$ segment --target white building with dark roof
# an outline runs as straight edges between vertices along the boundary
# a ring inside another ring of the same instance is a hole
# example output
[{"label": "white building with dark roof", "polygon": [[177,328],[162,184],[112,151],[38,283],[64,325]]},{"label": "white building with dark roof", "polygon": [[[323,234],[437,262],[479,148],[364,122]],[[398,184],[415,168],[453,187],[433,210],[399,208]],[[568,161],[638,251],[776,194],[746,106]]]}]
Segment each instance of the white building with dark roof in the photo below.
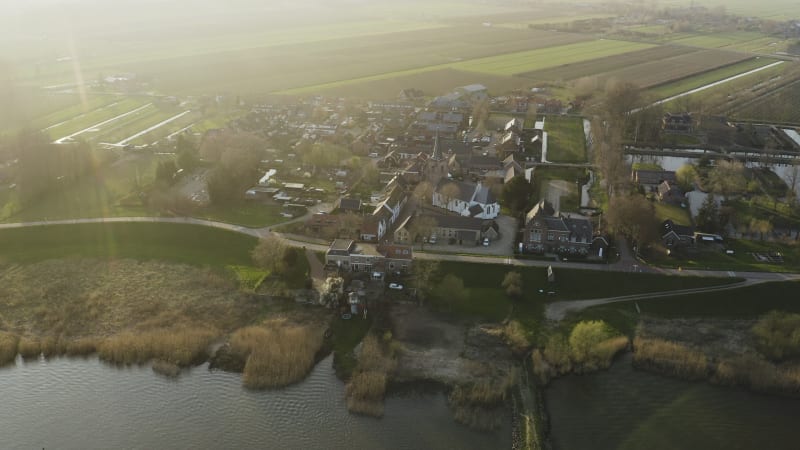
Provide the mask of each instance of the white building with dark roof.
[{"label": "white building with dark roof", "polygon": [[461,182],[442,178],[436,186],[432,198],[432,205],[464,216],[485,219],[493,219],[497,217],[500,211],[500,205],[488,187],[484,186],[480,183]]}]

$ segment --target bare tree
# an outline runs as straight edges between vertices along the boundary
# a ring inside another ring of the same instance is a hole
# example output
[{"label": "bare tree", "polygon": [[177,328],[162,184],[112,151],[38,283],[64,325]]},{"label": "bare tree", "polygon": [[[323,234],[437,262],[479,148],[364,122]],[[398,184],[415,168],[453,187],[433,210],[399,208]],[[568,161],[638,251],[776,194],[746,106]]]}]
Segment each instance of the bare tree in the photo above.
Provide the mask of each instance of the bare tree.
[{"label": "bare tree", "polygon": [[445,200],[445,206],[448,210],[451,202],[455,199],[458,198],[461,193],[460,188],[454,183],[448,183],[442,187],[439,191],[439,195]]},{"label": "bare tree", "polygon": [[437,224],[433,218],[428,216],[420,216],[413,219],[409,230],[412,238],[412,242],[421,237],[421,249],[424,249],[424,243],[426,238],[430,237]]},{"label": "bare tree", "polygon": [[285,262],[285,256],[288,246],[283,240],[273,235],[261,239],[251,253],[251,257],[257,266],[268,270],[275,273],[282,273],[286,271]]},{"label": "bare tree", "polygon": [[418,201],[418,206],[423,206],[432,202],[432,196],[434,191],[433,187],[430,182],[426,181],[422,181],[414,187],[413,194],[414,198]]}]

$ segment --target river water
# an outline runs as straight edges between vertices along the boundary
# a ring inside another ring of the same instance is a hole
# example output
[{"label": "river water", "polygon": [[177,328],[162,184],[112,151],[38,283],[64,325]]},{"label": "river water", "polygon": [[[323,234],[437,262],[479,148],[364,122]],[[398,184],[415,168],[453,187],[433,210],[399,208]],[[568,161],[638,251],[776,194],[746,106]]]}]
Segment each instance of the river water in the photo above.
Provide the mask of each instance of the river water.
[{"label": "river water", "polygon": [[59,358],[26,362],[18,359],[17,364],[0,369],[0,449],[251,449],[262,448],[287,449],[417,449],[434,448],[489,449],[510,448],[510,417],[503,429],[493,433],[477,432],[454,422],[443,393],[419,393],[387,397],[385,416],[379,419],[351,415],[345,410],[344,386],[335,376],[330,357],[320,362],[305,381],[284,389],[272,391],[249,391],[242,387],[241,375],[208,370],[207,364],[192,369],[173,380],[154,374],[148,365],[118,368],[102,363],[96,357],[87,359]]},{"label": "river water", "polygon": [[629,355],[614,364],[610,370],[583,376],[570,376],[555,380],[547,389],[545,395],[550,417],[553,442],[555,450],[588,449],[598,450],[613,449],[681,450],[740,449],[796,450],[800,447],[800,399],[791,399],[757,394],[738,389],[715,386],[702,382],[687,382],[632,369]]}]

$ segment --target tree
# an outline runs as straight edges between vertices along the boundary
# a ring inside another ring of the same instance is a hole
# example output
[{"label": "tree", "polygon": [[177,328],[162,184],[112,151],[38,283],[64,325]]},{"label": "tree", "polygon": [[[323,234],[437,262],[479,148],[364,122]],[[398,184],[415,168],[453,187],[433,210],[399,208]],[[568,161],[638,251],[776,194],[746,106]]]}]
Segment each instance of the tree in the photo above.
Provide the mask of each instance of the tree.
[{"label": "tree", "polygon": [[739,162],[725,161],[721,161],[709,171],[708,179],[711,189],[716,193],[726,198],[731,194],[743,192],[747,186],[747,181],[745,177],[745,173],[743,164]]},{"label": "tree", "polygon": [[720,233],[720,225],[719,208],[714,195],[711,194],[706,197],[698,211],[697,217],[695,219],[696,225],[700,231],[710,233]]},{"label": "tree", "polygon": [[421,237],[421,249],[424,250],[424,243],[427,238],[430,237],[437,224],[436,220],[429,216],[420,216],[413,218],[410,227],[410,231],[412,242],[414,242]]},{"label": "tree", "polygon": [[433,187],[430,182],[426,181],[422,181],[416,185],[413,191],[413,196],[417,201],[419,207],[424,207],[424,205],[432,203],[432,196],[434,191]]},{"label": "tree", "polygon": [[416,260],[412,267],[412,271],[415,280],[417,291],[417,297],[421,303],[427,299],[428,294],[433,291],[433,281],[437,278],[439,270],[439,265],[438,261],[432,260]]},{"label": "tree", "polygon": [[505,290],[507,296],[513,299],[518,299],[522,297],[523,289],[523,283],[521,274],[515,271],[507,273],[501,285]]},{"label": "tree", "polygon": [[760,240],[764,241],[764,235],[770,233],[773,229],[773,224],[769,220],[763,219],[759,219],[753,218],[749,225],[749,229],[751,233],[759,233]]},{"label": "tree", "polygon": [[636,84],[629,82],[610,79],[606,86],[606,92],[605,109],[607,121],[611,123],[613,127],[618,128],[622,133],[627,127],[627,122],[629,114],[640,105],[641,96],[641,92],[639,88]]},{"label": "tree", "polygon": [[261,239],[251,253],[252,260],[257,266],[268,270],[273,273],[280,274],[285,273],[288,268],[287,263],[287,251],[289,248],[285,241],[274,235],[269,236]]},{"label": "tree", "polygon": [[691,191],[693,187],[699,180],[699,175],[697,170],[694,165],[690,164],[683,164],[676,172],[676,178],[679,185],[681,189],[685,192]]},{"label": "tree", "polygon": [[445,207],[449,208],[451,201],[459,197],[461,193],[460,188],[454,183],[448,183],[442,187],[439,191],[439,195],[444,199]]},{"label": "tree", "polygon": [[160,161],[156,167],[155,178],[156,181],[164,184],[171,187],[175,182],[175,175],[177,171],[177,168],[174,160],[170,159],[171,160]]},{"label": "tree", "polygon": [[504,185],[502,191],[501,198],[505,206],[509,208],[514,216],[517,216],[524,212],[531,203],[531,198],[534,193],[534,189],[531,183],[523,176],[516,176]]},{"label": "tree", "polygon": [[177,137],[176,152],[176,163],[178,167],[187,171],[191,170],[197,166],[199,162],[199,153],[196,144],[188,137],[182,134]]},{"label": "tree", "polygon": [[658,225],[653,204],[640,195],[630,195],[628,196],[616,196],[611,199],[608,211],[605,215],[609,226],[613,230],[632,239],[640,248],[655,241],[658,237]]},{"label": "tree", "polygon": [[451,310],[454,305],[465,302],[469,297],[469,292],[465,287],[462,279],[452,274],[447,274],[441,281],[436,289],[436,293],[441,303]]}]

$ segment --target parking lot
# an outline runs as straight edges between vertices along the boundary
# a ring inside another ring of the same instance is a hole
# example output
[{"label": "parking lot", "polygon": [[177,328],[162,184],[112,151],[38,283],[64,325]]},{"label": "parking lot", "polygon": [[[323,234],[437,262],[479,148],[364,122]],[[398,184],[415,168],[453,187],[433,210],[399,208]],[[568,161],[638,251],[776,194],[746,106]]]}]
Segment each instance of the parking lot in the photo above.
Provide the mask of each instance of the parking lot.
[{"label": "parking lot", "polygon": [[441,240],[434,244],[425,244],[425,251],[440,252],[464,253],[493,255],[508,256],[513,254],[513,246],[517,230],[517,220],[511,217],[500,215],[495,220],[499,227],[500,238],[490,242],[489,246],[471,244],[465,245],[449,244]]}]

